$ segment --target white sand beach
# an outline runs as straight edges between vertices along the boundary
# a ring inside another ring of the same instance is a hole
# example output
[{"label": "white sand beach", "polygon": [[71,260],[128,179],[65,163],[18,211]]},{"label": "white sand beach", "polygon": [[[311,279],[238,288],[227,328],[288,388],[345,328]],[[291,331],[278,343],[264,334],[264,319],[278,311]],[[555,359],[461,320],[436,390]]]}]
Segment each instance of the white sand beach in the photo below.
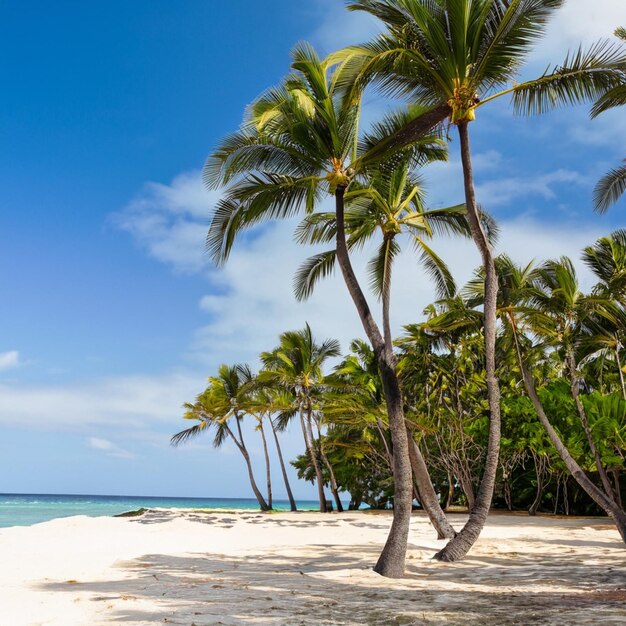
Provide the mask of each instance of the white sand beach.
[{"label": "white sand beach", "polygon": [[[388,530],[391,514],[355,512],[336,514],[300,513],[210,513],[156,510],[138,518],[64,518],[28,527],[0,529],[0,625],[59,626],[170,624],[190,626],[281,625],[393,625],[456,624],[508,625],[519,624],[589,625],[626,624],[626,550],[613,526],[607,520],[587,518],[570,519],[492,514],[479,541],[465,560],[455,564],[438,563],[430,558],[440,545],[424,515],[415,513],[411,528],[407,575],[403,580],[384,579],[371,570]],[[465,516],[451,515],[454,524],[460,528]]]}]

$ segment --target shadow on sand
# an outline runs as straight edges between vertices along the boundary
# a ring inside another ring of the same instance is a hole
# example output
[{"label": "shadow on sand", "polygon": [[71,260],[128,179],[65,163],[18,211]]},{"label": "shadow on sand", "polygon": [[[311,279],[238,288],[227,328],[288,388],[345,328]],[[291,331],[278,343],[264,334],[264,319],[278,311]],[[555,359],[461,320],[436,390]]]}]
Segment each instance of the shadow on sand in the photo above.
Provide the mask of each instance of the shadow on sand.
[{"label": "shadow on sand", "polygon": [[[370,570],[378,555],[379,546],[306,545],[239,556],[204,553],[182,555],[148,554],[132,561],[116,563],[121,580],[40,584],[39,589],[61,593],[80,593],[83,600],[100,603],[98,624],[160,624],[194,626],[365,626],[480,625],[484,626],[626,624],[626,573],[623,567],[623,550],[604,543],[602,550],[592,546],[586,553],[594,558],[574,554],[566,539],[558,555],[523,553],[523,542],[512,542],[517,552],[477,551],[459,564],[442,564],[430,560],[432,546],[411,545],[406,579],[393,581],[379,577]],[[229,516],[219,515],[211,523],[228,524]],[[360,518],[355,525],[371,523]],[[320,523],[302,520],[304,526]],[[140,523],[158,523],[155,518]],[[372,525],[382,520],[372,519]]]}]

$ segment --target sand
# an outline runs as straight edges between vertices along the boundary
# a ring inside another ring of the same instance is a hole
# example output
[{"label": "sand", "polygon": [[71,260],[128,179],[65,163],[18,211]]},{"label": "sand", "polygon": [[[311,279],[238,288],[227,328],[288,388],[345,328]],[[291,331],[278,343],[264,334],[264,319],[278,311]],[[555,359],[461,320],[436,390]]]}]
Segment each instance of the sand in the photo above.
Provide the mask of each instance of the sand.
[{"label": "sand", "polygon": [[[155,511],[138,518],[64,518],[33,526],[0,529],[0,626],[40,625],[69,626],[166,624],[192,626],[278,625],[297,626],[342,625],[400,626],[439,624],[496,626],[533,624],[576,625],[626,624],[626,550],[612,524],[597,518],[555,518],[492,514],[480,540],[465,560],[455,564],[441,564],[430,558],[441,545],[423,514],[415,514],[412,521],[406,577],[400,580],[383,579],[371,570],[386,537],[391,518],[387,513],[282,513],[276,514]],[[465,519],[463,515],[450,516],[458,528]]]}]

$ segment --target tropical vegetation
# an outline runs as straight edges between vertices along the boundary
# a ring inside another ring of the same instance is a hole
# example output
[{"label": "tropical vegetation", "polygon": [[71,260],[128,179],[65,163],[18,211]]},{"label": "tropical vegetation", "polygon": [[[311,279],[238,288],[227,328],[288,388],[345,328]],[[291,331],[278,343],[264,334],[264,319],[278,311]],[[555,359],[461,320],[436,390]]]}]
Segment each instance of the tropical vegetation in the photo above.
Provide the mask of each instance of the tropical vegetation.
[{"label": "tropical vegetation", "polygon": [[[623,362],[625,233],[615,232],[584,251],[584,260],[599,280],[590,294],[581,293],[572,261],[564,258],[521,267],[493,250],[498,228],[476,198],[469,129],[486,104],[510,96],[515,112],[532,115],[583,101],[593,103],[592,116],[623,103],[626,80],[626,48],[609,40],[575,52],[536,79],[519,82],[520,68],[563,0],[351,0],[348,9],[367,12],[381,21],[383,32],[371,42],[342,49],[322,60],[310,45],[302,43],[294,49],[290,75],[250,104],[241,128],[222,140],[207,161],[203,175],[207,186],[222,190],[208,231],[207,248],[217,265],[226,263],[239,234],[266,221],[302,217],[295,238],[304,245],[323,246],[296,271],[295,296],[306,300],[318,282],[338,268],[368,341],[355,340],[349,353],[330,372],[328,359],[339,359],[340,347],[332,338],[317,344],[310,328],[282,333],[277,347],[260,355],[261,371],[255,375],[246,365],[222,366],[203,393],[186,407],[185,417],[197,423],[173,437],[175,444],[212,429],[215,447],[232,440],[246,462],[252,489],[263,511],[272,508],[270,458],[263,424],[269,424],[279,447],[278,434],[296,418],[302,430],[305,453],[294,462],[300,476],[316,482],[321,512],[327,509],[326,487],[341,508],[340,491],[351,493],[351,505],[393,506],[393,521],[375,570],[393,578],[404,574],[410,517],[414,502],[424,508],[439,537],[450,540],[435,556],[445,562],[462,558],[478,538],[492,504],[527,508],[533,514],[550,506],[556,511],[601,510],[612,517],[626,541],[626,519],[621,502],[625,395]],[[437,300],[398,338],[391,335],[392,270],[408,240],[435,285]],[[459,135],[464,197],[452,208],[428,208],[423,191],[430,163],[447,158],[447,140],[451,127]],[[470,284],[459,290],[436,246],[442,235],[472,238],[483,262]],[[364,130],[362,122],[363,94],[369,88],[394,98],[398,110]],[[247,416],[262,437],[267,493],[259,490],[241,426]],[[595,205],[603,211],[623,193],[623,171],[599,183]],[[355,253],[374,240],[378,247],[368,266],[374,306],[355,270]],[[469,520],[458,533],[447,520],[444,509],[462,502],[469,507]]]}]

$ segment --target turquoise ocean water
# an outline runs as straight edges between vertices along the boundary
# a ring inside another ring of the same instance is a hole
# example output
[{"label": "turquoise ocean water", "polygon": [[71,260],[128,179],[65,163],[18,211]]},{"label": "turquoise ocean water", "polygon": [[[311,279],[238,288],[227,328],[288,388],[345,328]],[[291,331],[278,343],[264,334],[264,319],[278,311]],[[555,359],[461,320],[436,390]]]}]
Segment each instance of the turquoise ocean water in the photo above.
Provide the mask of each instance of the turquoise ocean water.
[{"label": "turquoise ocean water", "polygon": [[[0,494],[0,527],[26,526],[58,518],[80,515],[95,516],[110,516],[141,508],[202,508],[240,510],[260,510],[255,499],[146,497],[138,496],[65,495],[37,494]],[[302,510],[317,510],[318,504],[314,501],[297,501],[298,507]],[[278,510],[289,510],[289,501],[274,500],[274,508]]]}]

